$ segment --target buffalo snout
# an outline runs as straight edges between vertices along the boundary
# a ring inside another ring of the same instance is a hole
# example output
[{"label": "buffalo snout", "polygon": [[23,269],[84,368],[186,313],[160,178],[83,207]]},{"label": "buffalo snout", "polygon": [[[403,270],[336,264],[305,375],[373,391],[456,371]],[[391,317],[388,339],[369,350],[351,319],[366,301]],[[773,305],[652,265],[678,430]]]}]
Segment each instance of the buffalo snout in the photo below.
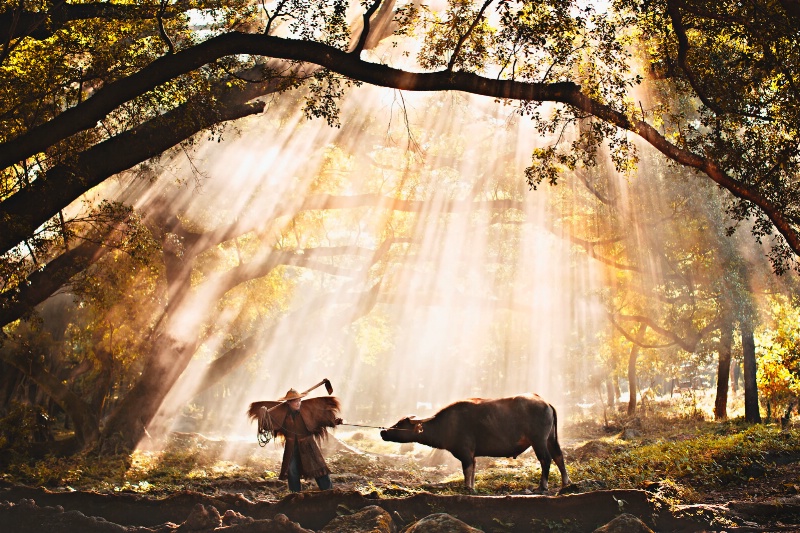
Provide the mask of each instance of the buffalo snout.
[{"label": "buffalo snout", "polygon": [[401,430],[395,426],[381,431],[381,437],[384,441],[401,443],[408,442],[410,436],[410,432]]}]

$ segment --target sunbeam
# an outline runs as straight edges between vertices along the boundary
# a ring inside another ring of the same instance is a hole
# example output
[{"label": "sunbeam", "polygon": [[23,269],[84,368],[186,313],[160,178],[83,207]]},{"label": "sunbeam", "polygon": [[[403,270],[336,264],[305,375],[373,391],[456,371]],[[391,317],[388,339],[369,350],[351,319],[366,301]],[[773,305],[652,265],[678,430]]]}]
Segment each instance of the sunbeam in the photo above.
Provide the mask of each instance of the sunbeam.
[{"label": "sunbeam", "polygon": [[532,149],[545,142],[528,122],[489,99],[454,94],[434,95],[402,94],[364,86],[351,91],[341,108],[348,118],[337,130],[298,114],[289,96],[275,99],[266,114],[237,125],[235,133],[226,132],[222,140],[206,140],[164,162],[157,183],[138,199],[137,208],[150,213],[168,205],[192,240],[176,238],[192,272],[173,278],[190,287],[174,288],[162,335],[189,345],[196,353],[147,430],[152,439],[177,426],[228,438],[243,438],[254,433],[243,413],[250,401],[278,398],[289,386],[301,389],[325,376],[333,382],[347,422],[384,425],[401,413],[430,414],[447,403],[469,397],[494,397],[536,391],[567,412],[566,396],[577,394],[565,380],[563,366],[571,338],[589,336],[601,319],[597,265],[572,250],[572,244],[551,221],[555,208],[548,189],[532,192],[520,181]]}]

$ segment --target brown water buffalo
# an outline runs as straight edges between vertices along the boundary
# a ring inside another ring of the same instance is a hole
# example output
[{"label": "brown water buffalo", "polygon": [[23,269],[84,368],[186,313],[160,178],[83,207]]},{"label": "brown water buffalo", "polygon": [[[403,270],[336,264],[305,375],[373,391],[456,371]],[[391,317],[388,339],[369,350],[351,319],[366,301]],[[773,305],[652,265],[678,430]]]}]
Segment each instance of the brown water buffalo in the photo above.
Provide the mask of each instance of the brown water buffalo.
[{"label": "brown water buffalo", "polygon": [[396,442],[416,442],[451,452],[462,463],[465,485],[470,490],[474,489],[475,457],[482,456],[515,458],[532,446],[543,470],[537,492],[546,492],[551,461],[555,461],[561,474],[562,488],[570,484],[561,449],[557,437],[557,417],[555,408],[535,394],[526,394],[512,397],[496,399],[472,399],[456,402],[442,409],[432,417],[426,419],[404,418],[390,428],[381,431],[382,440]]}]

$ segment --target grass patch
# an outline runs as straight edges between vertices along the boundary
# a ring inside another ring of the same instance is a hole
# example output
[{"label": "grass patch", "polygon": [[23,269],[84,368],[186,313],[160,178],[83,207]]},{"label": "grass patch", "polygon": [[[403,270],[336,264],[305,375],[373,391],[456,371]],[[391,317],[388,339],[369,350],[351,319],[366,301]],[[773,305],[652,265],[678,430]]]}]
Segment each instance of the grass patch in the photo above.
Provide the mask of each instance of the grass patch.
[{"label": "grass patch", "polygon": [[797,430],[783,431],[776,426],[756,425],[748,428],[737,422],[709,423],[697,427],[693,432],[681,432],[669,437],[660,437],[648,443],[646,437],[639,442],[625,443],[605,458],[593,458],[568,465],[568,472],[573,479],[600,479],[605,481],[610,488],[637,488],[647,481],[660,480],[672,480],[700,491],[719,489],[731,484],[745,483],[754,475],[756,463],[762,464],[772,456],[789,455],[800,455],[800,434]]}]

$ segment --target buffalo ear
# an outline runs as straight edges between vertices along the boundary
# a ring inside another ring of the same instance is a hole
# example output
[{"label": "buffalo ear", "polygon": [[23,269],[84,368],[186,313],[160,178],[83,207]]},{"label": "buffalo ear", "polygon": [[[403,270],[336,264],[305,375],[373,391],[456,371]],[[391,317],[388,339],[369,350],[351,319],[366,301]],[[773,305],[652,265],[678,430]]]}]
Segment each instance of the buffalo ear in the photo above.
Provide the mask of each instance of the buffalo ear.
[{"label": "buffalo ear", "polygon": [[418,434],[423,432],[423,428],[422,423],[416,423],[414,427],[414,433]]}]

